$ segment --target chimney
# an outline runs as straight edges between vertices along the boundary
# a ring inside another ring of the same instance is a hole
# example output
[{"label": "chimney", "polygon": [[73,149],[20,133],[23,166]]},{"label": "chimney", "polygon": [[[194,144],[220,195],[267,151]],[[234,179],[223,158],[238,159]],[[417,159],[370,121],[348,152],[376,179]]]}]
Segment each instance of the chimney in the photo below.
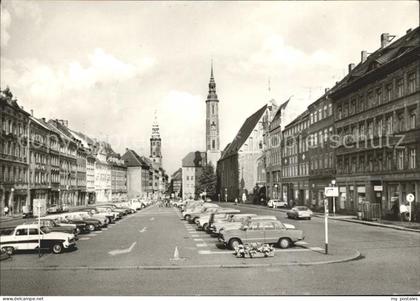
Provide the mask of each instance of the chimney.
[{"label": "chimney", "polygon": [[44,117],[42,118],[43,122],[47,123],[46,122],[46,118]]},{"label": "chimney", "polygon": [[329,88],[325,88],[325,95],[329,90]]},{"label": "chimney", "polygon": [[412,30],[412,28],[409,28],[406,32],[406,34],[410,33]]},{"label": "chimney", "polygon": [[30,112],[30,113],[33,118],[34,114],[33,109],[31,109]]},{"label": "chimney", "polygon": [[361,63],[364,63],[367,59],[367,57],[368,55],[366,50],[362,50],[361,53]]},{"label": "chimney", "polygon": [[388,45],[390,41],[390,37],[389,33],[382,33],[381,36],[381,48],[383,48],[387,46]]},{"label": "chimney", "polygon": [[348,71],[349,73],[354,69],[355,65],[354,63],[350,63],[348,66]]}]

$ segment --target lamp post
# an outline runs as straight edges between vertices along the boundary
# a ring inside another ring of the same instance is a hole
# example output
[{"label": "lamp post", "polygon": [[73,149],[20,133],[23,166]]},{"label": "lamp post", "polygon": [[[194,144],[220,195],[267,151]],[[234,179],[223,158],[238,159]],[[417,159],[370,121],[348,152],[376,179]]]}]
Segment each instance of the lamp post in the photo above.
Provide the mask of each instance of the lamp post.
[{"label": "lamp post", "polygon": [[225,188],[225,202],[227,202],[228,195],[227,192],[227,188]]},{"label": "lamp post", "polygon": [[328,212],[329,214],[328,207],[328,200],[329,199],[325,198],[324,203],[324,217],[325,235],[325,254],[328,254]]},{"label": "lamp post", "polygon": [[278,199],[278,184],[276,184],[274,185],[276,193],[276,197],[274,198]]},{"label": "lamp post", "polygon": [[[335,205],[335,196],[333,196],[333,214],[335,217],[335,210],[336,212]],[[331,181],[332,187],[335,187],[336,185],[336,180],[334,179]]]}]

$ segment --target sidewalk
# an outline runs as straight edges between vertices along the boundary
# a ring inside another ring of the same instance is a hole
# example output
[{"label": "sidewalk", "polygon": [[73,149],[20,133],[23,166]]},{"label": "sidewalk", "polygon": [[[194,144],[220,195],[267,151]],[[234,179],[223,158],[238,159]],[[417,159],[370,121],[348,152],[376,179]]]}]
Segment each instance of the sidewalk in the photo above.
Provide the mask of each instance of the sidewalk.
[{"label": "sidewalk", "polygon": [[[405,231],[414,232],[420,233],[420,223],[416,222],[395,221],[387,220],[370,221],[362,220],[357,219],[357,216],[353,215],[345,215],[337,214],[334,216],[330,212],[329,219],[333,219],[342,221],[362,224],[393,229]],[[273,211],[287,212],[290,209],[277,208],[275,209],[260,205],[252,204],[239,204],[239,206],[254,208],[258,208]],[[313,217],[324,218],[324,213],[314,212]]]}]

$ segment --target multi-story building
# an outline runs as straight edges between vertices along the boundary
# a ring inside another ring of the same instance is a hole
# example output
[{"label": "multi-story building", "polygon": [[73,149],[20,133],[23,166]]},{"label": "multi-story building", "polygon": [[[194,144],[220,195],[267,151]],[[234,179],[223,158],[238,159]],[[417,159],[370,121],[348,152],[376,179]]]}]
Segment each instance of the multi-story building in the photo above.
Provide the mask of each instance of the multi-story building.
[{"label": "multi-story building", "polygon": [[207,165],[207,153],[205,152],[196,151],[188,153],[183,159],[182,162],[182,198],[185,199],[195,198],[198,197],[196,191],[198,186],[198,182],[201,175],[202,175],[202,171],[203,167]]},{"label": "multi-story building", "polygon": [[228,200],[241,199],[243,194],[249,199],[248,195],[251,194],[253,199],[254,188],[257,182],[257,162],[263,154],[266,148],[264,141],[264,136],[268,128],[268,124],[272,121],[270,116],[274,117],[274,113],[277,107],[266,104],[255,113],[248,117],[231,143],[223,150],[221,157],[217,165],[217,185],[218,193],[222,196],[227,196]]},{"label": "multi-story building", "polygon": [[135,151],[130,149],[126,149],[126,153],[121,157],[124,162],[127,169],[127,194],[128,198],[141,197],[146,197],[151,190],[152,186],[151,177],[153,177],[153,170],[151,173],[151,166],[145,162],[144,157],[139,156]]},{"label": "multi-story building", "polygon": [[96,202],[101,203],[108,202],[112,202],[112,192],[111,185],[112,187],[111,176],[111,165],[107,161],[107,150],[103,142],[97,141],[96,146],[95,176],[95,184]]},{"label": "multi-story building", "polygon": [[267,144],[267,149],[265,157],[265,168],[263,165],[262,169],[265,169],[265,175],[262,171],[262,177],[265,176],[266,186],[265,197],[274,199],[282,197],[279,193],[280,185],[282,160],[281,159],[281,150],[282,132],[283,128],[282,125],[282,121],[284,117],[285,110],[290,99],[280,105],[270,124],[269,124]]},{"label": "multi-story building", "polygon": [[391,44],[391,34],[381,34],[381,47],[368,57],[362,53],[362,61],[356,66],[351,65],[350,72],[338,85],[330,95],[334,103],[334,113],[336,130],[341,139],[336,150],[337,182],[339,189],[338,209],[358,210],[363,202],[376,203],[382,210],[382,215],[386,215],[395,203],[397,205],[405,202],[407,193],[414,193],[418,205],[420,193],[420,100],[420,29],[419,26]]},{"label": "multi-story building", "polygon": [[127,168],[125,165],[124,160],[122,160],[119,154],[115,154],[117,155],[107,157],[108,162],[111,166],[111,181],[112,201],[120,201],[127,200]]},{"label": "multi-story building", "polygon": [[282,166],[281,185],[276,186],[276,195],[282,196],[282,199],[288,202],[289,206],[298,205],[309,205],[309,161],[312,159],[308,157],[308,138],[309,112],[306,110],[285,127],[282,133],[281,150]]},{"label": "multi-story building", "polygon": [[0,215],[4,214],[4,206],[8,206],[11,213],[21,213],[23,208],[27,203],[27,198],[29,204],[28,181],[28,152],[26,140],[21,139],[27,135],[29,118],[30,114],[23,110],[19,105],[8,88],[0,92],[0,113],[1,111],[0,122],[1,136],[0,151]]},{"label": "multi-story building", "polygon": [[322,207],[324,198],[324,189],[330,185],[335,176],[335,158],[334,149],[332,146],[332,139],[334,132],[334,120],[332,106],[332,102],[328,95],[329,93],[328,89],[326,89],[325,94],[308,106],[309,115],[308,140],[309,147],[308,152],[310,159],[309,177],[310,179],[310,206]]},{"label": "multi-story building", "polygon": [[182,197],[182,168],[179,168],[178,170],[173,173],[171,177],[171,182],[170,191],[172,194],[173,192],[175,197]]}]

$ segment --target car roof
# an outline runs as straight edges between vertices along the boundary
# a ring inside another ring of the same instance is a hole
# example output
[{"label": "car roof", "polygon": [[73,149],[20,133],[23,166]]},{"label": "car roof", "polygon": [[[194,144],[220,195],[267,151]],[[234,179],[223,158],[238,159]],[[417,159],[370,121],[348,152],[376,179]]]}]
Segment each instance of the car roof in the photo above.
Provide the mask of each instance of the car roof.
[{"label": "car roof", "polygon": [[22,224],[17,226],[16,225],[16,229],[25,228],[36,228],[39,226],[36,224]]}]

